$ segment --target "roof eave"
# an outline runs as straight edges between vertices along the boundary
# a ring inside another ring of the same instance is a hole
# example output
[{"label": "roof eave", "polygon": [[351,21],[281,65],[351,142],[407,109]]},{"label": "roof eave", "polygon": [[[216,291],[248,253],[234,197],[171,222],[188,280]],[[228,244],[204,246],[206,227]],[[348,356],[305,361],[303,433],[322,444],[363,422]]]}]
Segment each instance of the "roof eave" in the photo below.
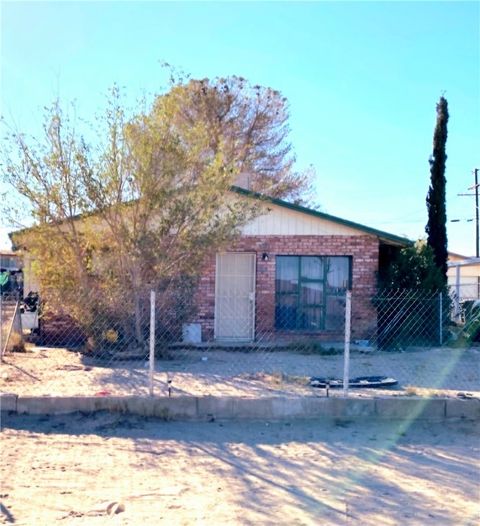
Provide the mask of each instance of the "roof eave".
[{"label": "roof eave", "polygon": [[231,186],[232,191],[239,194],[266,201],[278,206],[316,217],[327,220],[355,229],[363,231],[367,234],[373,235],[379,238],[382,243],[389,245],[401,247],[411,246],[415,243],[410,239],[395,235],[348,220],[322,212],[276,198],[270,197],[263,194],[235,186]]}]

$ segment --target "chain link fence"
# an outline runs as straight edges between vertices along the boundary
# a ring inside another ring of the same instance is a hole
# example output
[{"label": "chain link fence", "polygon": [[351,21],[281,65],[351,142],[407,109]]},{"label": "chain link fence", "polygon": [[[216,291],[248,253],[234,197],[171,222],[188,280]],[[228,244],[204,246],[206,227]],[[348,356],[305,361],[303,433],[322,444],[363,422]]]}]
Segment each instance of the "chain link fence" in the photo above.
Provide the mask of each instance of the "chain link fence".
[{"label": "chain link fence", "polygon": [[6,295],[0,294],[0,360],[6,352],[24,351],[24,338],[20,314],[20,302],[17,295]]},{"label": "chain link fence", "polygon": [[357,377],[382,375],[388,378],[394,378],[398,383],[396,388],[406,395],[426,395],[467,393],[480,390],[480,301],[476,299],[465,299],[465,290],[459,298],[454,288],[447,291],[439,292],[411,290],[381,291],[369,300],[375,306],[376,318],[376,326],[364,340],[356,341],[359,345],[359,352],[351,358],[349,372],[350,379]]},{"label": "chain link fence", "polygon": [[[151,291],[147,287],[134,297],[130,294],[121,301],[93,291],[79,292],[74,308],[68,308],[61,297],[40,300],[35,295],[27,297],[19,307],[25,346],[16,350],[5,346],[5,329],[2,333],[4,349],[1,391],[22,394],[53,395],[142,395],[176,396],[181,395],[264,396],[268,395],[327,396],[346,395],[348,390],[350,396],[448,394],[480,392],[479,348],[480,334],[480,301],[456,290],[435,293],[418,290],[380,291],[373,296],[354,289],[351,294],[341,290],[323,291],[317,284],[307,287],[303,303],[293,296],[278,297],[242,294],[234,288],[223,296],[218,293],[199,302],[199,284],[185,279],[170,282]],[[2,310],[3,329],[13,322],[11,308],[4,300]]]}]

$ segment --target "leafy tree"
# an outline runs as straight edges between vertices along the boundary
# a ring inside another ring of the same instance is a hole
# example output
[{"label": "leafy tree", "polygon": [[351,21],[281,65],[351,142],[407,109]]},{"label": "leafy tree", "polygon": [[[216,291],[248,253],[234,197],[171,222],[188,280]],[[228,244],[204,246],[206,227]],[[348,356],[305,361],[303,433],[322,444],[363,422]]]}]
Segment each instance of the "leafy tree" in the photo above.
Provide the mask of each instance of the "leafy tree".
[{"label": "leafy tree", "polygon": [[437,292],[443,289],[445,285],[441,270],[436,265],[432,248],[423,240],[418,240],[413,246],[407,247],[400,250],[397,256],[386,270],[380,281],[381,288],[388,289],[409,289],[417,291]]},{"label": "leafy tree", "polygon": [[171,89],[167,94],[157,97],[151,116],[154,120],[157,113],[162,114],[170,108],[169,120],[182,136],[187,129],[200,125],[208,129],[208,153],[213,156],[221,150],[227,162],[232,164],[238,174],[235,181],[240,186],[272,196],[298,202],[302,202],[311,190],[310,186],[313,175],[312,169],[302,172],[295,170],[295,158],[289,138],[289,129],[288,122],[289,114],[287,100],[278,91],[257,85],[252,86],[248,81],[241,77],[234,76],[223,78],[193,80],[177,75],[171,70]]},{"label": "leafy tree", "polygon": [[234,238],[240,227],[259,212],[259,204],[235,197],[228,191],[237,173],[237,167],[220,142],[213,153],[209,149],[210,133],[207,123],[200,121],[188,129],[172,125],[172,115],[179,114],[181,99],[167,96],[153,114],[136,109],[134,118],[128,119],[117,88],[114,88],[105,116],[96,124],[101,141],[93,148],[77,135],[73,126],[57,103],[46,114],[43,138],[29,141],[24,135],[14,132],[8,136],[4,166],[5,179],[17,192],[32,211],[35,227],[13,235],[16,244],[27,249],[35,259],[43,293],[53,305],[62,306],[94,336],[115,323],[121,323],[127,338],[134,339],[141,347],[145,339],[142,307],[146,293],[152,288],[163,290],[183,275],[194,276],[201,267],[204,258]]},{"label": "leafy tree", "polygon": [[[448,294],[444,294],[440,297],[439,292],[446,293],[446,285],[440,268],[436,265],[432,248],[423,240],[419,240],[412,246],[401,249],[390,265],[381,277],[379,294],[374,300],[378,317],[378,343],[381,348],[388,349],[394,349],[399,346],[415,344],[438,343],[440,322],[444,332],[448,323],[449,301]],[[440,298],[442,302],[442,319],[440,315]]]},{"label": "leafy tree", "polygon": [[428,212],[428,221],[426,229],[428,244],[433,250],[435,263],[441,271],[445,282],[447,279],[447,261],[448,257],[446,223],[446,189],[445,166],[447,157],[445,149],[447,138],[447,125],[449,116],[447,100],[442,96],[436,106],[437,117],[433,141],[433,153],[430,159],[430,164],[431,182],[426,200]]}]

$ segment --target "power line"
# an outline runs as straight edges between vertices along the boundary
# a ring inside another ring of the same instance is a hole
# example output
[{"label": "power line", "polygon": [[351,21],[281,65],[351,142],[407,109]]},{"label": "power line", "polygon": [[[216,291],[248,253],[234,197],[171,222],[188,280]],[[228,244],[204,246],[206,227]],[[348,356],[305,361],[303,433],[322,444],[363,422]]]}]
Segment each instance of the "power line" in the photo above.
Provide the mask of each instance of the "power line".
[{"label": "power line", "polygon": [[479,216],[479,191],[478,172],[478,168],[473,169],[474,181],[474,185],[468,188],[468,190],[474,190],[474,193],[468,193],[456,194],[459,196],[475,196],[475,214],[476,236],[476,258],[480,257],[480,239]]}]

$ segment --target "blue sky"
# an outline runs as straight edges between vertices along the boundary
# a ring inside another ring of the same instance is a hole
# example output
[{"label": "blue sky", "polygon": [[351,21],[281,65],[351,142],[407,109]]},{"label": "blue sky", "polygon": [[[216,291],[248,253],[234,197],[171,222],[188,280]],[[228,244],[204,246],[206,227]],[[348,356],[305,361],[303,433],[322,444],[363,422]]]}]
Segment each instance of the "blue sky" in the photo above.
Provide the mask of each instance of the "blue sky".
[{"label": "blue sky", "polygon": [[[320,205],[325,212],[414,239],[424,236],[426,216],[425,198],[429,183],[428,159],[431,153],[436,101],[445,92],[451,114],[447,147],[447,218],[468,220],[474,217],[474,198],[457,196],[473,184],[472,168],[480,166],[480,73],[479,2],[257,2],[175,3],[147,2],[2,2],[1,20],[1,113],[22,130],[39,135],[43,107],[58,96],[65,102],[76,100],[78,114],[90,118],[104,104],[106,90],[115,82],[126,88],[130,98],[162,90],[166,78],[159,64],[162,60],[184,69],[194,77],[209,77],[235,74],[281,91],[290,101],[292,139],[300,168],[313,164],[317,174],[315,185]],[[474,223],[463,221],[448,224],[449,250],[474,256],[475,244]]]}]

